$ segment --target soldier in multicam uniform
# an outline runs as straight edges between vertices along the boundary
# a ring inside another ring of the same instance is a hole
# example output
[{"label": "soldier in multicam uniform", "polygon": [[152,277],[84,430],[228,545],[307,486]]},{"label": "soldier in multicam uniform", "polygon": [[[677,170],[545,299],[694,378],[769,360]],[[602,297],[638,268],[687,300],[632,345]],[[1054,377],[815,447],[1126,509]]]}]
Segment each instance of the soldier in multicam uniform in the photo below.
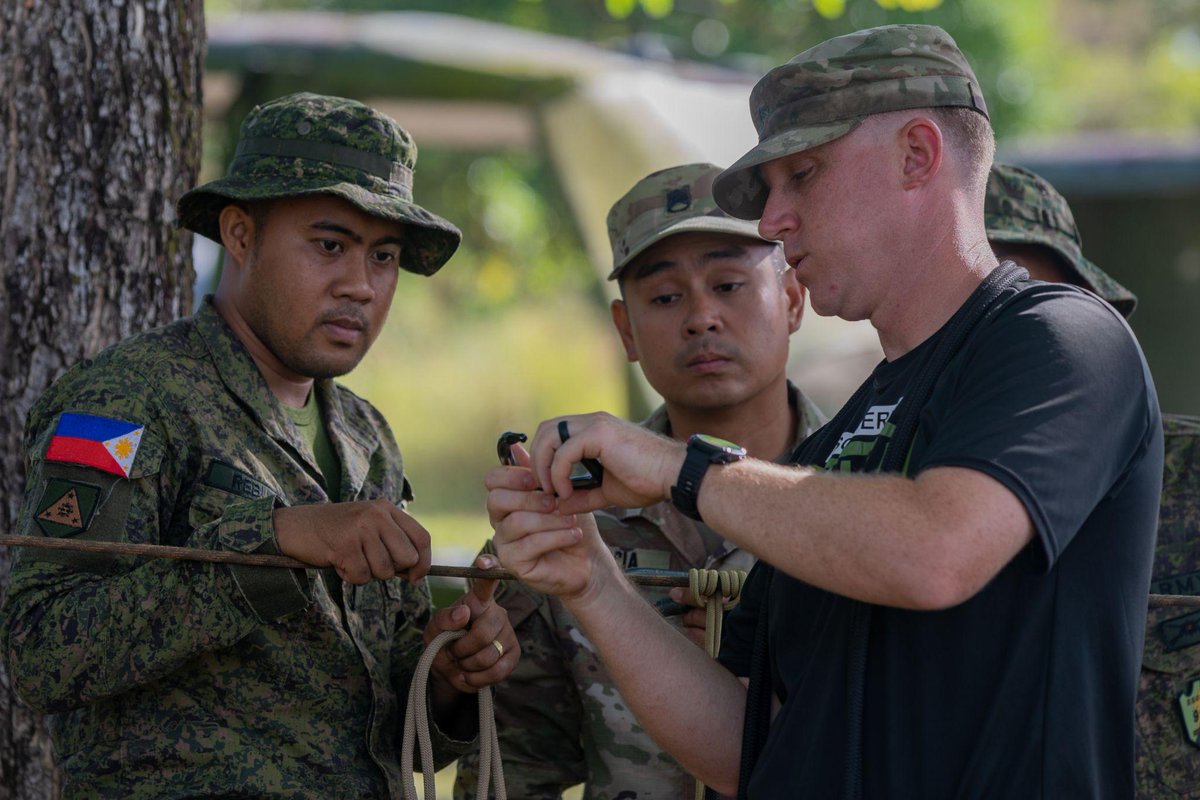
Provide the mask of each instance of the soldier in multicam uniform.
[{"label": "soldier in multicam uniform", "polygon": [[[1176,800],[1200,798],[1200,611],[1183,612],[1169,607],[1149,609],[1137,704],[1137,796],[1145,800]],[[985,219],[989,239],[998,257],[1013,259],[1037,279],[1070,283],[1092,290],[1128,318],[1136,308],[1136,297],[1082,255],[1080,236],[1066,200],[1043,178],[1021,167],[995,163],[991,172],[985,206]],[[1200,418],[1164,414],[1164,480],[1151,584],[1152,593],[1200,595]]]},{"label": "soldier in multicam uniform", "polygon": [[[712,182],[721,169],[709,164],[690,164],[653,173],[637,183],[613,206],[607,218],[614,263],[608,279],[618,281],[622,299],[612,302],[613,319],[630,361],[638,361],[650,383],[666,401],[641,424],[649,430],[683,441],[697,429],[745,442],[762,458],[783,458],[822,421],[821,413],[785,376],[789,336],[800,324],[805,294],[775,243],[760,239],[754,223],[729,217],[712,200]],[[590,643],[560,601],[513,582],[499,589],[498,601],[507,607],[522,645],[522,660],[496,696],[496,711],[509,795],[532,800],[560,797],[564,788],[586,782],[585,797],[642,800],[692,797],[695,781],[652,741],[627,707]],[[597,515],[604,541],[625,570],[750,569],[754,557],[664,501],[645,507]],[[702,647],[704,612],[693,608],[680,615],[683,590],[644,590],[643,596]],[[479,753],[475,750],[460,760],[455,798],[474,798]]]},{"label": "soldier in multicam uniform", "polygon": [[424,642],[443,629],[471,628],[436,664],[431,691],[440,761],[447,764],[475,734],[472,692],[507,675],[520,652],[510,625],[485,583],[454,606],[432,615],[428,590],[419,580],[429,568],[429,534],[402,508],[411,495],[396,441],[378,410],[330,379],[351,370],[380,332],[401,269],[430,276],[448,260],[461,238],[458,229],[412,202],[413,140],[395,121],[355,101],[300,93],[257,107],[247,118],[228,176],[190,191],[178,204],[181,224],[223,244],[228,254],[219,287],[194,316],[126,340],[68,370],[33,407],[26,428],[28,487],[18,525],[25,534],[293,556],[314,566],[301,570],[106,556],[30,548],[18,550],[2,623],[3,652],[14,687],[31,706],[49,713],[56,756],[66,775],[65,797],[173,798],[207,796],[397,798],[402,784],[398,756],[402,701]]}]

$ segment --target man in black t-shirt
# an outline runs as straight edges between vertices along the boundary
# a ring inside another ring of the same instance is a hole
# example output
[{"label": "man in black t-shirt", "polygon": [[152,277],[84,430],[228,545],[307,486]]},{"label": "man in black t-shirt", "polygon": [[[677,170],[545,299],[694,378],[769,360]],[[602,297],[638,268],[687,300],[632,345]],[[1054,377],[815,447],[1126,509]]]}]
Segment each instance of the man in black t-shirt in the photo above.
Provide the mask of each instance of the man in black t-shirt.
[{"label": "man in black t-shirt", "polygon": [[[1200,797],[1200,632],[1200,612],[1170,607],[1149,608],[1136,711],[1136,757],[1137,797],[1141,800],[1177,800]],[[1066,199],[1043,178],[1021,167],[993,164],[985,201],[985,222],[989,240],[997,257],[1012,259],[1038,280],[1068,283],[1090,289],[1128,318],[1136,308],[1137,297],[1083,255],[1080,235]],[[1152,592],[1200,595],[1200,419],[1164,413],[1164,479],[1151,582]]]},{"label": "man in black t-shirt", "polygon": [[[983,198],[995,146],[978,82],[951,38],[938,28],[905,24],[862,31],[826,41],[766,75],[750,96],[760,144],[717,179],[714,194],[726,212],[759,221],[762,236],[780,240],[817,313],[872,321],[886,358],[834,420],[802,445],[791,468],[750,459],[734,444],[694,436],[684,448],[603,414],[565,416],[541,424],[524,465],[488,473],[489,505],[501,561],[538,589],[559,595],[584,628],[640,721],[683,765],[718,790],[755,798],[1118,798],[1133,793],[1133,710],[1162,467],[1162,433],[1154,388],[1136,339],[1110,305],[1074,287],[1034,282],[1012,263],[998,264],[983,229]],[[588,511],[608,505],[643,505],[666,498],[762,559],[726,624],[720,663],[708,662],[644,610],[603,549]],[[601,459],[606,475],[599,489],[572,491],[568,470],[584,456]],[[628,647],[627,630],[639,630],[637,648]]]}]

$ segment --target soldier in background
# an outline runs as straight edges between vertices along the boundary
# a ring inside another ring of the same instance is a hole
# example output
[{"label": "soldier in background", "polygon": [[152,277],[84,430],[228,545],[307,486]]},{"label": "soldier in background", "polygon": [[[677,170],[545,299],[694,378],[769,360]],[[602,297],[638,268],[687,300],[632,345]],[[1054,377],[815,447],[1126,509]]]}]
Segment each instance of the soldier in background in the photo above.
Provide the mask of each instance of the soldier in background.
[{"label": "soldier in background", "polygon": [[[1200,611],[1182,612],[1177,608],[1162,607],[1150,610],[1137,705],[1137,763],[1138,797],[1142,800],[1194,800],[1200,797]],[[1200,418],[1167,414],[1164,418],[1164,484],[1150,592],[1165,594],[1200,595]]]},{"label": "soldier in background", "polygon": [[[639,364],[650,384],[666,401],[641,424],[651,431],[683,441],[697,430],[745,443],[758,457],[781,460],[823,420],[820,411],[785,377],[789,337],[800,325],[805,295],[777,244],[760,238],[754,222],[732,218],[716,207],[711,186],[721,169],[709,164],[692,164],[655,172],[635,184],[612,208],[607,219],[614,264],[608,280],[616,280],[622,297],[612,303],[612,317],[629,360]],[[695,782],[644,731],[615,688],[597,653],[561,602],[513,581],[500,587],[497,600],[507,608],[522,645],[522,661],[496,694],[496,712],[509,796],[538,800],[559,797],[567,787],[586,782],[585,797],[691,798]],[[681,514],[669,501],[597,515],[602,537],[624,569],[750,569],[755,558],[702,524]],[[644,590],[643,595],[699,646],[704,644],[704,611],[680,607],[684,590]],[[473,799],[479,758],[476,750],[460,760],[456,799]]]},{"label": "soldier in background", "polygon": [[481,582],[460,602],[433,615],[423,578],[430,566],[430,535],[403,507],[412,496],[394,435],[378,410],[331,379],[349,372],[372,345],[385,321],[401,270],[431,276],[450,258],[461,238],[457,228],[412,202],[416,144],[394,120],[353,100],[299,93],[257,107],[247,116],[228,175],[188,192],[179,203],[180,224],[223,244],[227,256],[219,287],[194,316],[125,340],[68,370],[32,407],[25,430],[28,480],[18,528],[24,534],[286,555],[313,565],[297,570],[21,548],[0,625],[4,656],[15,690],[33,707],[49,714],[56,758],[66,774],[65,797],[398,798],[403,785],[398,754],[403,701],[423,645],[443,629],[471,629],[438,655],[430,685],[436,751],[444,765],[462,751],[476,732],[474,691],[509,674],[520,650],[504,612],[491,601],[495,582]]},{"label": "soldier in background", "polygon": [[1072,284],[1092,291],[1108,302],[1127,320],[1136,309],[1137,299],[1132,293],[1083,256],[1079,233],[1066,200],[1043,178],[1021,167],[996,162],[990,170],[985,199],[985,222],[988,239],[999,260],[1011,260],[1028,270],[1033,279]]},{"label": "soldier in background", "polygon": [[[1137,702],[1137,793],[1144,800],[1175,800],[1200,797],[1200,611],[1181,613],[1179,609],[1154,608],[1149,613]],[[1080,236],[1066,200],[1043,178],[1021,167],[995,163],[990,174],[985,205],[987,235],[998,258],[1015,260],[1036,279],[1075,284],[1097,293],[1128,319],[1136,307],[1136,297],[1082,255]],[[1150,592],[1166,594],[1200,595],[1200,418],[1164,414],[1164,480]]]}]

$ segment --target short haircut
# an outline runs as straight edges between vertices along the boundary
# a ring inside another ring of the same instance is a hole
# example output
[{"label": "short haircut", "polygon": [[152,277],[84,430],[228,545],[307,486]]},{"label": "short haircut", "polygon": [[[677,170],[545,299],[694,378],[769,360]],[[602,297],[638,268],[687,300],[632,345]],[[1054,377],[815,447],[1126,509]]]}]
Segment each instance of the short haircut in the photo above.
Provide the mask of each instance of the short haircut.
[{"label": "short haircut", "polygon": [[899,126],[918,116],[924,116],[933,120],[942,132],[945,151],[955,154],[955,161],[960,163],[973,191],[981,201],[985,195],[989,172],[995,155],[995,138],[989,119],[973,109],[962,107],[934,107],[884,112],[873,116],[882,122]]},{"label": "short haircut", "polygon": [[971,183],[981,199],[986,189],[989,172],[995,156],[995,140],[994,133],[988,118],[974,110],[962,107],[940,107],[927,110],[942,131],[947,149],[958,154]]}]

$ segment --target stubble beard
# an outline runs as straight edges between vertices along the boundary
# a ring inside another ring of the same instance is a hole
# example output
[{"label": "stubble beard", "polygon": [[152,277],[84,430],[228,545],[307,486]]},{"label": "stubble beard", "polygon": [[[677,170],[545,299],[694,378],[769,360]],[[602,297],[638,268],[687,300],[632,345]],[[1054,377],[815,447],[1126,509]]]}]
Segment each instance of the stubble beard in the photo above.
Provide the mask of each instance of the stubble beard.
[{"label": "stubble beard", "polygon": [[274,323],[271,314],[267,312],[247,321],[255,335],[285,368],[298,375],[316,380],[340,377],[352,371],[366,354],[367,346],[362,347],[360,351],[349,355],[351,359],[348,363],[339,358],[324,356],[318,352],[311,342],[319,334],[314,326],[306,335],[297,341],[289,341],[283,336],[278,334],[278,327]]}]

